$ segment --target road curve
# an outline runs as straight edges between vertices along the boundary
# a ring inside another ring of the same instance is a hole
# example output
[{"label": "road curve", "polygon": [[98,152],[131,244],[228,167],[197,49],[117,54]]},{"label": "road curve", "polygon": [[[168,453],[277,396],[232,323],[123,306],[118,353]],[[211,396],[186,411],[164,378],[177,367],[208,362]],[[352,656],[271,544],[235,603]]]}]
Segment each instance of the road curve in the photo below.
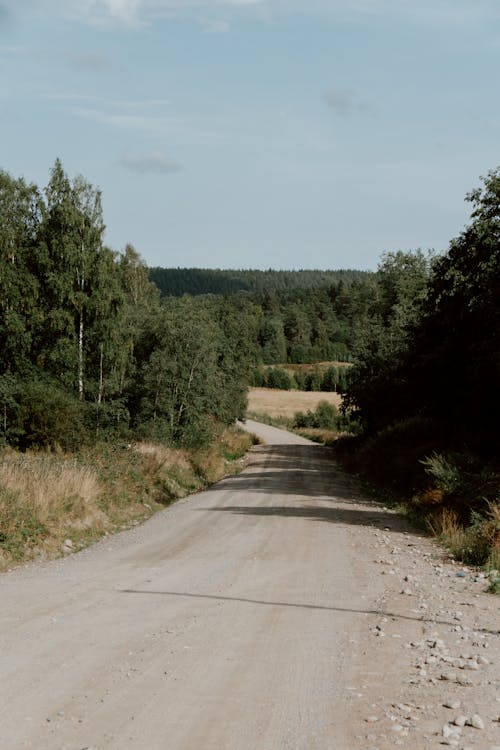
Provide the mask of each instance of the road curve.
[{"label": "road curve", "polygon": [[208,491],[186,498],[134,530],[106,539],[83,552],[59,560],[15,570],[0,577],[0,747],[5,749],[70,750],[139,749],[154,750],[351,750],[345,733],[348,718],[341,706],[352,651],[377,597],[377,585],[371,582],[350,533],[355,526],[384,524],[382,509],[356,501],[349,481],[335,469],[327,450],[291,434],[249,422],[247,426],[269,442],[253,450],[249,467],[239,476],[224,479]]}]

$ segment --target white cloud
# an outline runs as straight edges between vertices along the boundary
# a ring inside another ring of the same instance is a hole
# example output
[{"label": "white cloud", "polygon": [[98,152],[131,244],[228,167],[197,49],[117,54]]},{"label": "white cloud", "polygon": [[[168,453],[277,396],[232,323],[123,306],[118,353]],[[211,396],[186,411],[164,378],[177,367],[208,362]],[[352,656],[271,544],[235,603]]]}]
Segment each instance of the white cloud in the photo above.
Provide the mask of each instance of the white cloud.
[{"label": "white cloud", "polygon": [[144,174],[171,174],[181,171],[181,165],[175,160],[159,151],[152,151],[147,153],[137,154],[131,154],[125,155],[119,160],[119,164],[130,170]]},{"label": "white cloud", "polygon": [[38,14],[45,17],[49,14],[104,28],[120,25],[139,28],[159,18],[200,11],[217,13],[224,9],[228,12],[256,8],[265,9],[272,13],[300,12],[309,14],[376,15],[396,18],[403,22],[436,25],[447,27],[459,25],[464,26],[500,20],[500,3],[496,0],[422,0],[335,0],[22,0],[1,0],[0,4],[4,17]]}]

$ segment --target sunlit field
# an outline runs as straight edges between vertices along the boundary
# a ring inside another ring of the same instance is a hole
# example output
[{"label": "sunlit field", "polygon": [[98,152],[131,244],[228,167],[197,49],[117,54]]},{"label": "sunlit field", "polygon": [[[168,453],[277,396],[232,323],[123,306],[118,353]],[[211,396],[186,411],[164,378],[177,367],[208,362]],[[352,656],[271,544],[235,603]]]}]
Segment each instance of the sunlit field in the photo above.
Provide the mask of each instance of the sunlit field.
[{"label": "sunlit field", "polygon": [[319,403],[325,401],[339,407],[342,401],[341,395],[333,392],[323,392],[269,389],[265,388],[249,388],[248,413],[265,413],[273,417],[283,416],[292,418],[296,412],[314,411]]}]

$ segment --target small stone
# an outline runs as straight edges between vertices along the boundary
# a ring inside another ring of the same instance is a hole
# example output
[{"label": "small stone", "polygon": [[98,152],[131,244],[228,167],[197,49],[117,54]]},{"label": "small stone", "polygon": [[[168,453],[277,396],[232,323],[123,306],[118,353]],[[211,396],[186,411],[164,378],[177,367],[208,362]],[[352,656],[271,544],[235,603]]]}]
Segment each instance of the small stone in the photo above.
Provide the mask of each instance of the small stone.
[{"label": "small stone", "polygon": [[443,706],[450,709],[456,709],[460,708],[461,704],[461,702],[462,701],[454,699],[456,700],[447,700],[447,701],[443,703]]},{"label": "small stone", "polygon": [[379,717],[375,716],[372,715],[365,718],[365,721],[369,723],[373,723],[378,721],[379,719]]},{"label": "small stone", "polygon": [[459,735],[458,728],[450,725],[449,724],[445,724],[442,728],[442,735],[445,739],[458,738]]},{"label": "small stone", "polygon": [[454,719],[453,724],[458,727],[463,727],[466,725],[467,721],[467,717],[463,715],[459,715]]},{"label": "small stone", "polygon": [[477,670],[479,669],[479,665],[477,661],[475,660],[470,660],[465,663],[464,668],[466,669],[473,670]]},{"label": "small stone", "polygon": [[401,724],[395,724],[391,726],[391,730],[395,732],[401,732],[405,729],[404,728]]},{"label": "small stone", "polygon": [[475,714],[467,721],[467,725],[477,729],[480,730],[484,730],[485,727],[484,722],[480,715],[476,714]]},{"label": "small stone", "polygon": [[450,671],[446,671],[448,672],[444,672],[440,675],[440,679],[444,681],[455,681],[457,680],[457,676],[456,672]]}]

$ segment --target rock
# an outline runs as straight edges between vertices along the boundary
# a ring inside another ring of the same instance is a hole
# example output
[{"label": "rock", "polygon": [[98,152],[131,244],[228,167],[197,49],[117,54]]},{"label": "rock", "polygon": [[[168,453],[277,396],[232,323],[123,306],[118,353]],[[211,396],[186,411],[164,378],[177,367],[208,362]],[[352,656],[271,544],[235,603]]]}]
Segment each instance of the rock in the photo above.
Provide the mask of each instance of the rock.
[{"label": "rock", "polygon": [[477,729],[480,730],[484,730],[485,726],[484,722],[480,715],[479,714],[475,714],[467,721],[467,725]]},{"label": "rock", "polygon": [[450,709],[456,709],[460,708],[461,704],[461,701],[457,699],[453,699],[451,700],[447,700],[447,701],[443,703],[443,706]]},{"label": "rock", "polygon": [[457,673],[452,671],[447,671],[442,673],[441,672],[440,678],[441,680],[446,681],[456,681],[457,679]]},{"label": "rock", "polygon": [[454,719],[453,724],[458,727],[463,727],[466,725],[467,721],[467,717],[463,715],[459,715]]},{"label": "rock", "polygon": [[450,724],[445,724],[442,728],[442,736],[446,739],[454,738],[458,738],[459,735],[458,728],[454,726],[448,725]]},{"label": "rock", "polygon": [[473,670],[477,670],[479,669],[479,665],[477,661],[475,660],[470,660],[465,663],[464,668],[466,669]]}]

